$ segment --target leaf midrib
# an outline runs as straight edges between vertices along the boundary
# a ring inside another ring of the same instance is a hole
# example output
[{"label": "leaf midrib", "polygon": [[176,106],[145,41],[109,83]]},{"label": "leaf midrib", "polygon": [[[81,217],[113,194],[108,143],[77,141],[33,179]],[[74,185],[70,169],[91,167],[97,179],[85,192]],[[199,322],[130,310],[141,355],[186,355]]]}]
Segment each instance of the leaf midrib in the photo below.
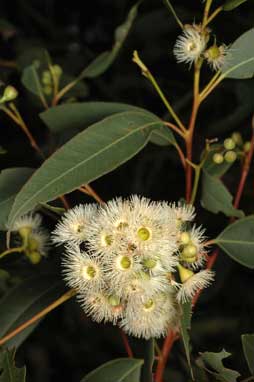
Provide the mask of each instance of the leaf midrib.
[{"label": "leaf midrib", "polygon": [[[55,178],[50,182],[48,183],[33,195],[33,197],[29,199],[17,210],[10,223],[10,226],[12,226],[12,222],[15,221],[16,216],[19,215],[19,211],[27,205],[32,200],[36,198],[36,196],[49,187],[53,183],[57,182],[58,181],[65,176],[70,172],[73,171],[84,164],[85,163],[91,160],[103,152],[107,150],[128,137],[148,127],[154,125],[162,123],[158,120],[159,121],[149,123],[145,123],[147,124],[141,126],[137,129],[131,131],[127,134],[118,139],[112,143],[106,146],[102,149],[98,151],[94,154],[88,158],[87,158],[83,161],[79,163],[56,178]],[[15,208],[15,204],[14,202],[13,208]],[[139,114],[143,114],[141,113],[136,113]],[[33,175],[31,178],[32,179]]]}]

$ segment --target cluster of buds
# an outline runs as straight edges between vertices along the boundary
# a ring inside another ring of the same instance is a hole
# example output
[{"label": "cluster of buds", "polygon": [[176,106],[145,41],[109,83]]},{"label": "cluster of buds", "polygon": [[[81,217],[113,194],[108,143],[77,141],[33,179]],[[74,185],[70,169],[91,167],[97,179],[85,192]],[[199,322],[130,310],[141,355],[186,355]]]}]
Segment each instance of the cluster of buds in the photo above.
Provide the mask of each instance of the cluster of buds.
[{"label": "cluster of buds", "polygon": [[206,270],[202,270],[207,258],[202,229],[190,225],[195,216],[193,207],[188,205],[170,204],[163,202],[153,202],[148,199],[134,196],[127,200],[119,199],[113,200],[102,206],[91,204],[77,206],[67,211],[57,225],[53,233],[53,240],[57,245],[64,244],[65,250],[62,263],[64,278],[69,286],[76,289],[78,298],[85,312],[98,322],[111,322],[118,325],[131,335],[144,338],[159,337],[165,335],[170,327],[176,327],[179,323],[179,315],[181,303],[192,299],[197,290],[208,286],[213,278],[213,272]]},{"label": "cluster of buds", "polygon": [[54,83],[56,83],[58,84],[62,74],[62,68],[58,65],[52,65],[51,67],[50,65],[50,70],[46,70],[42,72],[41,83],[42,81],[43,87],[43,91],[45,95],[51,95],[53,92]]},{"label": "cluster of buds", "polygon": [[203,60],[205,59],[210,67],[215,71],[220,70],[225,63],[227,56],[228,50],[225,44],[218,46],[215,41],[210,47],[207,46],[210,38],[211,31],[207,28],[203,28],[201,25],[197,24],[189,25],[191,24],[186,24],[181,35],[177,39],[173,51],[176,58],[177,62],[182,62],[187,63],[191,65],[196,62],[200,59]]},{"label": "cluster of buds", "polygon": [[248,141],[244,142],[242,137],[240,133],[238,132],[233,132],[232,135],[224,140],[223,146],[219,147],[217,152],[213,154],[213,162],[217,164],[222,164],[224,161],[228,163],[233,163],[238,157],[242,157],[244,155],[249,152],[250,146],[250,142]]},{"label": "cluster of buds", "polygon": [[19,242],[21,242],[21,248],[25,255],[30,261],[33,264],[37,264],[41,261],[42,257],[47,255],[48,250],[49,236],[47,232],[42,228],[42,220],[40,214],[27,214],[17,219],[14,225],[12,230],[18,234]]}]

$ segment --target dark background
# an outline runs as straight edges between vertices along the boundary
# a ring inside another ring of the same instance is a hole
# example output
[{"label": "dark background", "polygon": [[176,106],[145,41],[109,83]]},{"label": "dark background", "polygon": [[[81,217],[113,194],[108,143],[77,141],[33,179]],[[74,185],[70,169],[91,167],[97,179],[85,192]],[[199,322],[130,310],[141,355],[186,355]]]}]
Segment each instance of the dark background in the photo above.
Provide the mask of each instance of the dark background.
[{"label": "dark background", "polygon": [[[0,6],[0,55],[2,90],[6,84],[14,84],[19,91],[18,107],[31,130],[46,152],[48,148],[48,132],[38,116],[40,107],[20,83],[20,72],[6,62],[14,62],[31,47],[45,47],[49,52],[54,63],[61,65],[67,74],[76,75],[97,55],[103,51],[111,48],[115,29],[124,19],[133,2],[126,0],[61,1],[51,0],[24,0],[8,1],[2,0]],[[113,66],[102,77],[85,82],[85,92],[76,98],[81,101],[91,100],[123,102],[146,108],[163,117],[168,117],[157,95],[131,60],[133,50],[137,48],[141,57],[153,73],[183,120],[187,121],[190,113],[192,89],[192,72],[186,65],[177,65],[172,53],[175,40],[180,31],[174,19],[159,0],[145,0],[139,10],[139,14],[123,48]],[[18,365],[27,364],[29,382],[77,381],[89,371],[107,361],[117,357],[126,355],[118,329],[107,325],[98,325],[85,316],[75,301],[70,301],[46,317],[17,351]],[[192,332],[193,355],[197,356],[200,351],[219,351],[224,347],[233,356],[224,363],[248,377],[248,373],[242,352],[240,334],[254,332],[253,271],[236,264],[221,252],[216,265],[216,282],[202,295],[193,315]],[[110,174],[92,184],[105,201],[119,195],[126,196],[136,193],[158,200],[162,199],[173,201],[184,196],[184,175],[173,148],[156,146],[150,143],[140,154]],[[221,141],[235,130],[240,130],[247,141],[250,136],[250,121],[253,110],[254,80],[228,80],[223,83],[202,106],[198,117],[194,149],[195,161],[199,159],[206,138],[218,137]],[[0,168],[40,165],[40,161],[19,129],[1,113],[0,118],[0,144],[8,152],[1,156]],[[254,5],[249,1],[233,11],[221,14],[211,26],[218,42],[228,44],[254,25]],[[168,364],[165,381],[183,382],[187,380],[188,371],[182,343],[178,341],[175,345]],[[197,202],[198,217],[196,221],[206,227],[208,236],[213,237],[225,227],[227,220],[222,214],[214,215],[204,211]],[[173,1],[181,21],[188,23],[200,20],[203,5],[201,1],[187,1]],[[248,214],[253,213],[253,166],[241,205]],[[233,192],[236,188],[241,166],[237,162],[225,177],[225,183]],[[19,261],[15,259],[5,263],[13,278],[19,277]],[[68,197],[71,203],[91,201],[86,197],[76,193]],[[143,344],[131,339],[136,356],[141,356]],[[55,256],[53,266],[60,272],[58,264],[61,254],[60,250]],[[202,83],[212,74],[205,67],[202,73]],[[214,8],[223,2],[214,0]],[[59,142],[66,137],[57,137],[54,142]],[[30,266],[28,272],[39,272]],[[11,278],[5,288],[14,283]]]}]

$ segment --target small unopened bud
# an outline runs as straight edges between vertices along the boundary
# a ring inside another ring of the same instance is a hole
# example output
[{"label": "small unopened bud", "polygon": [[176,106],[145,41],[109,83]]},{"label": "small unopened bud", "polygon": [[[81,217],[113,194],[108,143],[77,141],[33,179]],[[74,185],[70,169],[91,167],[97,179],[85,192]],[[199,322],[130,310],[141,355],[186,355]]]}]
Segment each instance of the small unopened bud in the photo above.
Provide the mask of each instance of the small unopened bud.
[{"label": "small unopened bud", "polygon": [[251,146],[251,142],[249,141],[245,142],[245,143],[243,147],[244,152],[247,153],[250,151]]},{"label": "small unopened bud", "polygon": [[182,265],[178,265],[178,269],[181,282],[183,283],[187,281],[188,279],[194,275],[194,271],[193,273],[192,271],[188,269],[183,267]]},{"label": "small unopened bud", "polygon": [[224,159],[223,155],[219,153],[215,153],[213,156],[213,162],[217,164],[219,164],[223,163]]},{"label": "small unopened bud", "polygon": [[225,161],[229,163],[232,163],[236,160],[237,156],[236,152],[231,150],[227,152],[226,151],[224,158],[225,156]]},{"label": "small unopened bud", "polygon": [[28,227],[24,227],[20,228],[18,232],[19,232],[19,234],[22,238],[23,239],[27,240],[32,230],[32,227],[26,226]]},{"label": "small unopened bud", "polygon": [[190,236],[189,232],[182,232],[180,236],[180,242],[182,245],[186,245],[190,243]]},{"label": "small unopened bud", "polygon": [[231,136],[231,137],[235,143],[239,146],[241,146],[243,144],[243,140],[241,134],[238,132],[233,132]]},{"label": "small unopened bud", "polygon": [[50,71],[48,70],[47,70],[43,72],[42,75],[42,80],[41,80],[44,85],[50,85],[52,84],[52,80]]},{"label": "small unopened bud", "polygon": [[233,150],[234,149],[236,145],[235,141],[231,138],[228,138],[224,140],[224,145],[225,149],[229,150]]},{"label": "small unopened bud", "polygon": [[5,89],[2,97],[0,101],[2,102],[0,103],[12,101],[17,98],[18,94],[18,92],[15,87],[8,85]]},{"label": "small unopened bud", "polygon": [[35,265],[39,263],[40,262],[42,257],[41,256],[39,252],[35,251],[31,252],[30,251],[28,255],[27,253],[27,255],[31,263]]},{"label": "small unopened bud", "polygon": [[43,90],[44,94],[49,95],[52,93],[52,87],[49,85],[47,85],[43,87]]},{"label": "small unopened bud", "polygon": [[63,72],[62,68],[58,65],[53,65],[52,68],[54,75],[59,78],[62,74]]},{"label": "small unopened bud", "polygon": [[192,258],[197,255],[197,248],[196,246],[192,244],[189,244],[183,249],[182,254],[183,259],[188,258]]}]

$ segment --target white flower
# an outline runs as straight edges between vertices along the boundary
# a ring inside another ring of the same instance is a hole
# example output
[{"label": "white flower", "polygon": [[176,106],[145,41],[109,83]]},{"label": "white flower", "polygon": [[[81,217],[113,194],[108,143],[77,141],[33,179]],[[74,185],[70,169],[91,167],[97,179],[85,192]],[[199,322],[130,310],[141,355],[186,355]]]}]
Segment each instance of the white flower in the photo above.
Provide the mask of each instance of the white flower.
[{"label": "white flower", "polygon": [[206,45],[206,36],[199,30],[198,26],[194,25],[187,25],[184,29],[182,34],[177,39],[174,47],[173,52],[176,58],[177,62],[183,62],[191,64],[197,60],[202,54],[205,49]]},{"label": "white flower", "polygon": [[100,263],[94,258],[92,258],[85,252],[80,251],[78,245],[73,245],[67,248],[65,257],[62,262],[64,278],[69,286],[72,288],[76,288],[81,291],[85,289],[87,290],[89,289],[94,291],[102,289],[104,285],[104,272]]},{"label": "white flower", "polygon": [[73,242],[79,244],[86,240],[87,236],[87,231],[88,227],[93,219],[96,219],[97,207],[95,204],[88,204],[86,205],[79,205],[67,211],[58,223],[53,233],[52,239],[54,243],[59,245],[63,243]]},{"label": "white flower", "polygon": [[15,222],[13,226],[12,231],[18,231],[21,229],[28,229],[32,231],[33,230],[34,231],[40,228],[42,221],[42,219],[40,215],[39,214],[29,213],[18,218]]},{"label": "white flower", "polygon": [[214,272],[213,272],[209,270],[203,270],[193,275],[186,279],[186,280],[178,291],[176,297],[178,301],[183,303],[192,299],[197,292],[199,290],[208,287],[214,279]]},{"label": "white flower", "polygon": [[170,289],[170,284],[166,273],[157,275],[150,275],[149,273],[142,271],[136,273],[135,277],[132,278],[128,283],[119,285],[118,291],[124,298],[128,299],[134,296],[142,296],[149,297],[153,295],[158,292],[168,292]]},{"label": "white flower", "polygon": [[127,305],[124,317],[120,324],[121,327],[129,334],[139,338],[141,337],[147,339],[153,337],[158,338],[167,334],[170,325],[171,327],[177,316],[174,301],[170,294],[157,294],[149,298],[144,297],[140,298],[135,298],[130,299]]},{"label": "white flower", "polygon": [[195,209],[193,205],[189,204],[185,204],[178,202],[177,204],[175,203],[170,204],[171,212],[172,213],[174,214],[176,226],[179,228],[181,228],[182,224],[186,222],[192,222],[195,217]]},{"label": "white flower", "polygon": [[212,45],[209,49],[205,51],[204,55],[210,67],[215,71],[217,71],[221,69],[225,64],[228,58],[228,47],[224,44],[217,46],[216,44]]},{"label": "white flower", "polygon": [[110,295],[105,292],[101,291],[96,292],[92,291],[87,292],[89,293],[79,294],[78,297],[86,314],[91,315],[94,321],[98,322],[102,322],[102,321],[106,322],[111,321],[114,325],[123,316],[124,306],[120,299],[117,295]]}]

